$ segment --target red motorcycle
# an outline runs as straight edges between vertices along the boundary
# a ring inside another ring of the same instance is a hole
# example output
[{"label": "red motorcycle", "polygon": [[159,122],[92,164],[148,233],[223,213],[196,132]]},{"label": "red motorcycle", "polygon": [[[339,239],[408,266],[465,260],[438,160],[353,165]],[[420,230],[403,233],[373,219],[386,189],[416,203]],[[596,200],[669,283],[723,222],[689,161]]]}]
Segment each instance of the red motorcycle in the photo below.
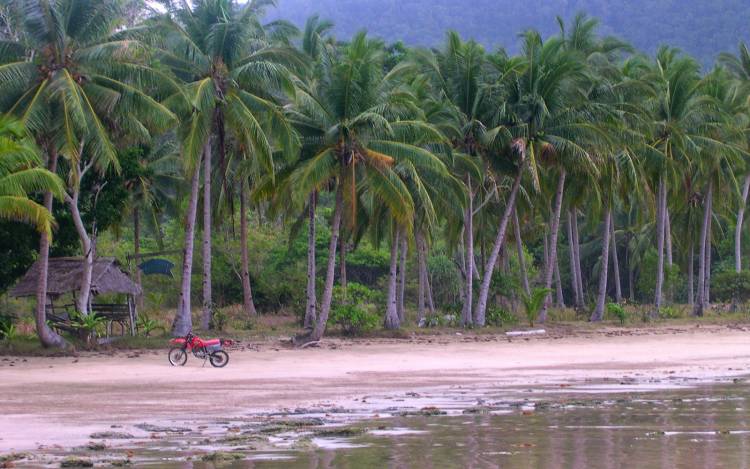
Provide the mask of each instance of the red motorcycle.
[{"label": "red motorcycle", "polygon": [[174,345],[169,351],[168,355],[169,361],[172,366],[184,366],[188,357],[188,352],[191,351],[195,357],[204,360],[208,359],[212,366],[219,368],[226,366],[229,360],[229,356],[227,352],[223,350],[223,346],[231,344],[231,341],[220,339],[212,339],[204,340],[190,332],[185,337],[175,338],[169,342]]}]

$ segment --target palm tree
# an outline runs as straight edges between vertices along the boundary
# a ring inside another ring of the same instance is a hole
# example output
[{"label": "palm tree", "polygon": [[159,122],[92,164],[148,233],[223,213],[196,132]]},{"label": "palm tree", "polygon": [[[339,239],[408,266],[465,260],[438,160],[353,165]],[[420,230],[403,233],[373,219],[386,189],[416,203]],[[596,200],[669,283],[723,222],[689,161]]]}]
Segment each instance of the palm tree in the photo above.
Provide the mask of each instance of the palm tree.
[{"label": "palm tree", "polygon": [[310,85],[300,84],[295,103],[289,110],[290,118],[315,155],[302,162],[290,177],[290,185],[296,189],[297,196],[307,198],[311,193],[330,187],[335,188],[335,200],[324,289],[319,315],[314,328],[302,341],[319,341],[325,330],[331,304],[338,240],[344,216],[351,227],[356,217],[358,191],[365,190],[386,205],[397,224],[408,225],[414,210],[414,204],[405,184],[394,170],[398,164],[407,164],[440,172],[445,170],[444,164],[422,145],[442,141],[443,137],[435,128],[418,119],[419,111],[412,96],[407,89],[396,87],[383,77],[383,46],[381,42],[369,39],[361,32],[335,54],[324,57],[320,79]]},{"label": "palm tree", "polygon": [[[32,134],[46,158],[47,169],[57,172],[59,154],[67,159],[70,171],[65,199],[71,211],[81,242],[84,261],[83,276],[76,306],[84,314],[88,311],[95,242],[81,218],[78,203],[81,181],[92,168],[101,173],[118,167],[113,137],[144,141],[150,138],[149,129],[164,128],[172,122],[174,115],[143,91],[144,87],[155,93],[161,87],[171,83],[150,68],[145,49],[138,41],[127,39],[122,31],[118,31],[122,18],[122,1],[62,0],[55,2],[44,0],[32,0],[16,4],[19,21],[17,39],[5,42],[0,55],[0,85],[4,89],[0,108],[19,118]],[[49,237],[42,232],[39,259],[41,270],[37,292],[37,322],[44,325]],[[58,346],[64,343],[44,326],[40,326],[39,334],[44,344]],[[44,203],[47,210],[51,210],[52,194],[47,192]]]},{"label": "palm tree", "polygon": [[[510,134],[498,116],[503,108],[504,87],[517,77],[522,61],[507,58],[503,53],[488,57],[481,46],[473,41],[463,42],[456,32],[449,32],[445,47],[439,51],[418,50],[405,62],[395,68],[392,74],[419,73],[428,80],[422,86],[431,85],[433,96],[433,107],[439,110],[432,119],[451,140],[454,152],[455,174],[463,180],[466,187],[466,202],[462,219],[464,255],[461,265],[465,280],[462,319],[464,325],[484,325],[486,307],[491,280],[499,253],[504,242],[510,217],[513,211],[523,171],[514,165],[514,159],[524,162],[523,146],[511,141]],[[489,257],[486,261],[481,275],[476,265],[474,243],[476,230],[474,224],[475,216],[490,203],[499,200],[498,188],[507,173],[512,174],[509,193],[498,226]],[[474,277],[482,279],[476,309],[473,304]],[[482,169],[485,164],[496,173]]]},{"label": "palm tree", "polygon": [[[139,261],[143,219],[153,228],[159,247],[163,248],[163,242],[160,226],[160,218],[165,209],[169,207],[176,195],[176,189],[181,181],[179,151],[178,145],[173,134],[169,134],[157,140],[147,147],[135,147],[130,150],[136,167],[131,172],[134,176],[124,183],[130,194],[130,209],[133,221],[134,249],[134,257],[137,264]],[[136,283],[141,287],[141,273],[139,268],[135,272]],[[138,299],[140,308],[142,308],[142,295]]]},{"label": "palm tree", "polygon": [[[701,82],[700,91],[712,104],[710,113],[705,115],[700,125],[701,137],[700,141],[701,147],[696,154],[693,163],[696,172],[695,179],[704,183],[706,187],[703,198],[704,212],[700,243],[699,262],[698,294],[694,310],[695,316],[702,316],[709,302],[711,264],[710,259],[712,222],[715,213],[722,209],[722,200],[734,201],[738,198],[734,168],[742,168],[743,156],[748,156],[743,149],[746,145],[745,129],[747,102],[746,94],[732,82],[729,75],[722,69],[716,69]],[[718,206],[718,210],[714,205],[715,200]],[[736,116],[742,116],[738,122]]]},{"label": "palm tree", "polygon": [[[544,288],[551,289],[557,257],[558,236],[565,184],[568,168],[592,168],[588,149],[595,143],[603,139],[601,131],[591,123],[591,110],[586,108],[588,104],[575,85],[583,81],[584,66],[578,54],[566,48],[563,39],[553,38],[543,42],[538,32],[527,32],[524,37],[523,71],[507,92],[507,102],[504,120],[527,159],[533,187],[538,190],[541,186],[539,173],[543,165],[548,166],[547,175],[555,178],[553,202],[551,209],[549,252],[544,273]],[[539,321],[544,322],[549,304],[549,297],[541,310]]]},{"label": "palm tree", "polygon": [[[185,120],[183,132],[183,156],[188,174],[193,176],[193,183],[198,185],[199,164],[203,162],[203,311],[201,323],[203,328],[209,328],[212,314],[211,247],[212,208],[213,150],[218,152],[219,174],[226,174],[228,135],[244,149],[242,153],[268,172],[273,173],[272,163],[274,136],[284,151],[293,153],[296,146],[293,135],[276,101],[282,93],[293,94],[294,90],[287,65],[299,64],[299,56],[288,46],[275,44],[258,21],[265,7],[274,2],[257,0],[241,5],[233,0],[201,0],[189,4],[185,2],[172,6],[167,14],[152,26],[157,32],[166,24],[168,31],[154,41],[159,50],[159,58],[186,86],[171,102]],[[192,328],[190,305],[190,278],[192,271],[192,253],[183,260],[183,277],[180,306],[172,328],[175,335],[182,335]],[[185,243],[192,243],[194,224],[197,191],[193,186],[191,192]],[[226,192],[226,180],[221,180],[221,184]]]},{"label": "palm tree", "polygon": [[[9,220],[31,224],[46,240],[51,240],[54,221],[48,208],[30,199],[29,196],[35,193],[42,192],[49,194],[49,198],[63,199],[64,185],[57,175],[43,167],[43,163],[38,150],[26,136],[25,128],[18,122],[3,118],[0,122],[0,219]],[[39,338],[44,346],[64,346],[65,342],[46,325],[45,302],[41,310],[37,308],[35,320]]]},{"label": "palm tree", "polygon": [[[745,43],[741,43],[739,47],[739,51],[737,56],[727,53],[720,54],[718,61],[729,71],[737,82],[738,91],[746,95],[750,93],[750,51]],[[750,191],[750,171],[746,170],[741,195],[739,207],[737,211],[735,230],[735,269],[738,274],[742,269],[742,250],[741,246],[742,236],[742,230],[747,202]],[[745,108],[744,119],[750,119],[750,114]],[[745,167],[748,168],[748,162],[745,162]],[[750,149],[750,144],[745,146]]]},{"label": "palm tree", "polygon": [[654,98],[649,100],[646,104],[649,115],[648,134],[651,144],[644,149],[645,161],[651,170],[658,187],[656,194],[656,228],[658,261],[653,315],[658,314],[663,297],[665,241],[668,193],[671,186],[678,184],[682,178],[681,169],[689,166],[699,155],[702,148],[722,151],[724,145],[704,133],[707,129],[706,123],[711,117],[713,102],[702,93],[699,72],[699,66],[693,59],[682,55],[674,49],[663,48],[658,51],[655,63],[642,79],[650,83],[654,90]]}]

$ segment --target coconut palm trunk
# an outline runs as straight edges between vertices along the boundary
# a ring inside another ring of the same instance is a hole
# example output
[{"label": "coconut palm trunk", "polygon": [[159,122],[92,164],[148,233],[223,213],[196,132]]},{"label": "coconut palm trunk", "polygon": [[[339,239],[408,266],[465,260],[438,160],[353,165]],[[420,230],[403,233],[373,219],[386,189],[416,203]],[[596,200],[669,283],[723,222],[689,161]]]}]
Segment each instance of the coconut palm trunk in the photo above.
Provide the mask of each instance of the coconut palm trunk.
[{"label": "coconut palm trunk", "polygon": [[604,316],[604,308],[606,299],[608,276],[610,237],[611,209],[607,207],[604,218],[604,222],[602,226],[602,243],[601,266],[599,280],[596,306],[590,318],[592,322],[597,322],[602,320]]},{"label": "coconut palm trunk", "polygon": [[135,280],[141,292],[137,297],[137,305],[139,310],[143,310],[142,276],[141,271],[138,265],[140,261],[140,236],[141,232],[140,215],[140,210],[136,205],[133,209],[134,250],[135,272]]},{"label": "coconut palm trunk", "polygon": [[695,303],[694,296],[694,243],[692,235],[691,236],[688,255],[688,304],[693,307]]},{"label": "coconut palm trunk", "polygon": [[339,242],[340,246],[339,247],[339,283],[345,292],[348,284],[346,262],[347,250],[347,246],[345,241],[345,237],[341,234]]},{"label": "coconut palm trunk", "polygon": [[417,259],[418,281],[417,308],[417,324],[421,326],[425,318],[426,280],[427,282],[426,262],[425,257],[425,242],[421,231],[417,231],[415,235],[415,244]]},{"label": "coconut palm trunk", "polygon": [[83,260],[83,266],[81,276],[81,282],[78,294],[76,298],[76,308],[79,313],[83,315],[88,315],[90,311],[93,268],[95,253],[95,245],[85,226],[78,206],[80,193],[80,188],[73,188],[73,195],[66,194],[65,198],[68,205],[75,228],[80,240]]},{"label": "coconut palm trunk", "polygon": [[517,207],[514,207],[513,213],[514,223],[515,239],[520,271],[523,288],[526,295],[529,296],[531,293],[526,265],[520,226],[519,219],[517,212]]},{"label": "coconut palm trunk", "polygon": [[212,153],[210,139],[204,146],[204,161],[203,159],[204,171],[203,202],[203,230],[202,253],[203,272],[202,279],[202,295],[203,301],[202,306],[201,327],[205,330],[209,329],[211,325],[212,313],[212,203],[211,189],[212,169]]},{"label": "coconut palm trunk", "polygon": [[741,246],[742,232],[742,228],[744,220],[745,210],[750,190],[750,173],[745,178],[743,186],[741,204],[738,210],[735,231],[735,272],[740,273],[742,269],[742,262],[741,258],[742,254]]},{"label": "coconut palm trunk", "polygon": [[560,272],[559,265],[559,258],[556,258],[555,266],[555,277],[556,299],[556,305],[561,308],[565,308],[565,304],[563,292]]},{"label": "coconut palm trunk", "polygon": [[712,183],[709,182],[708,190],[704,202],[704,212],[703,221],[701,229],[699,255],[698,288],[696,301],[693,312],[694,316],[703,316],[707,302],[705,298],[706,294],[706,290],[705,286],[707,277],[706,272],[707,267],[706,263],[707,257],[706,252],[708,248],[708,233],[711,215],[711,205],[710,200],[712,197]]},{"label": "coconut palm trunk", "polygon": [[622,303],[622,292],[621,279],[620,275],[618,253],[615,229],[615,218],[614,214],[610,214],[610,235],[612,246],[611,245],[612,262],[615,287],[615,299],[617,303]]},{"label": "coconut palm trunk", "polygon": [[666,191],[664,175],[660,175],[656,204],[657,206],[656,214],[657,246],[657,265],[656,280],[654,302],[655,308],[651,316],[657,316],[661,306],[663,297],[662,292],[664,277],[664,256],[665,234],[665,217]]},{"label": "coconut palm trunk", "polygon": [[200,162],[195,168],[192,176],[191,185],[191,191],[185,223],[185,234],[180,297],[175,318],[172,325],[172,336],[183,336],[192,330],[191,286],[195,235],[196,219],[200,185]]},{"label": "coconut palm trunk", "polygon": [[497,262],[500,251],[505,242],[508,225],[511,217],[515,211],[517,195],[519,191],[522,178],[525,166],[525,159],[515,177],[511,191],[508,197],[504,211],[498,227],[498,231],[484,269],[484,275],[482,279],[476,311],[476,321],[478,326],[484,326],[486,321],[486,311],[488,296],[492,278]]},{"label": "coconut palm trunk", "polygon": [[473,322],[473,316],[472,312],[473,304],[473,298],[474,258],[473,210],[473,199],[474,195],[471,182],[471,177],[467,177],[468,201],[464,216],[465,272],[464,299],[464,304],[462,310],[462,317],[461,322],[463,326],[470,326]]},{"label": "coconut palm trunk", "polygon": [[578,285],[578,273],[576,265],[576,258],[572,223],[573,211],[572,209],[567,212],[567,221],[569,248],[570,267],[571,277],[571,285],[574,295],[575,308],[580,309],[582,305],[582,300],[579,294]]},{"label": "coconut palm trunk", "polygon": [[580,241],[578,223],[577,211],[574,207],[573,212],[573,231],[575,255],[575,269],[577,273],[576,275],[578,284],[578,290],[581,301],[581,307],[584,307],[586,299],[583,284],[583,277],[581,264]]},{"label": "coconut palm trunk", "polygon": [[[47,348],[50,347],[65,348],[66,343],[62,337],[55,332],[47,325],[46,312],[46,308],[48,300],[47,293],[47,287],[50,243],[50,239],[46,232],[42,231],[40,238],[39,256],[37,260],[39,264],[39,276],[37,282],[36,294],[35,323],[38,337],[43,347]],[[57,171],[57,162],[58,156],[56,150],[52,149],[48,151],[47,162],[47,169],[53,173]],[[53,195],[50,191],[44,193],[44,205],[48,212],[52,214]]]},{"label": "coconut palm trunk", "polygon": [[666,203],[666,193],[664,199],[664,215],[665,237],[665,259],[667,267],[671,268],[673,264],[673,251],[672,242],[671,223],[671,219],[668,207]]},{"label": "coconut palm trunk", "polygon": [[308,243],[307,284],[307,289],[306,293],[307,299],[304,323],[304,328],[312,328],[316,322],[317,316],[317,305],[316,280],[317,276],[316,257],[316,216],[317,192],[313,191],[309,196],[308,209]]},{"label": "coconut palm trunk", "polygon": [[400,254],[398,274],[397,306],[397,312],[399,319],[402,324],[405,322],[405,307],[404,305],[405,301],[406,267],[408,244],[408,240],[404,232],[401,234],[400,241]]},{"label": "coconut palm trunk", "polygon": [[243,295],[243,312],[250,317],[257,317],[257,311],[255,307],[253,297],[249,271],[248,232],[248,191],[247,182],[244,178],[240,183],[240,222],[241,262],[241,271]]},{"label": "coconut palm trunk", "polygon": [[[551,226],[551,234],[549,250],[549,258],[546,266],[545,277],[545,288],[551,290],[554,271],[554,266],[557,261],[557,248],[561,213],[566,175],[565,169],[561,167],[559,175],[556,194],[554,211],[552,215]],[[538,318],[538,323],[544,323],[547,319],[549,307],[551,302],[551,294],[547,294],[544,303]]]},{"label": "coconut palm trunk", "polygon": [[325,282],[320,311],[315,327],[309,337],[309,341],[319,341],[322,337],[325,331],[331,307],[335,276],[336,258],[336,254],[341,225],[343,208],[343,184],[340,183],[337,188],[334,211],[331,227],[331,240],[330,238]]},{"label": "coconut palm trunk", "polygon": [[707,309],[710,305],[710,283],[712,259],[712,232],[713,210],[713,191],[710,191],[708,199],[709,208],[708,211],[709,215],[708,220],[708,224],[706,236],[706,250],[705,254],[706,258],[705,263],[705,279],[704,286],[705,290],[703,300],[704,298],[704,309]]},{"label": "coconut palm trunk", "polygon": [[401,234],[401,227],[394,228],[394,236],[391,244],[390,263],[387,292],[387,303],[384,327],[391,330],[400,328],[400,319],[398,315],[397,300],[397,278],[398,256]]}]

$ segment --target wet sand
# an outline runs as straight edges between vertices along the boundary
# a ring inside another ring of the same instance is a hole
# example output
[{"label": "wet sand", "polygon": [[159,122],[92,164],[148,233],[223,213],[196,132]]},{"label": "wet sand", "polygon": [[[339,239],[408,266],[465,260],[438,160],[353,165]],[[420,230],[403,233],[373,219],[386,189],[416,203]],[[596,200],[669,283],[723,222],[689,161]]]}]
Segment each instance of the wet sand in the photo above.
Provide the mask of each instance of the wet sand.
[{"label": "wet sand", "polygon": [[115,426],[147,422],[188,422],[192,425],[262,411],[291,411],[297,408],[326,408],[333,406],[353,409],[376,397],[428,392],[434,395],[459,387],[462,393],[479,397],[488,389],[528,388],[585,382],[608,382],[618,387],[634,383],[659,386],[673,382],[706,382],[750,374],[750,329],[736,326],[689,326],[652,329],[600,329],[594,332],[573,334],[554,332],[547,337],[509,340],[504,336],[462,335],[423,337],[401,340],[324,341],[319,348],[296,350],[281,343],[245,344],[230,352],[232,358],[226,368],[215,369],[191,356],[185,367],[170,367],[164,351],[120,352],[115,354],[83,353],[78,357],[38,358],[0,357],[0,452],[36,448],[40,445],[72,445],[87,441],[90,433]]}]

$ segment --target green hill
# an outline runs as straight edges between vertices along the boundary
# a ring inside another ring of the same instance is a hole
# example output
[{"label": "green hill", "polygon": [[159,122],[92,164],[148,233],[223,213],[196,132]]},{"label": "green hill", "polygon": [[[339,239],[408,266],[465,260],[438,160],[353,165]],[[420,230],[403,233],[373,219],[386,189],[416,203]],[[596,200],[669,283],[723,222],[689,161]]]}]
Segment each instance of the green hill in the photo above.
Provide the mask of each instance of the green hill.
[{"label": "green hill", "polygon": [[490,47],[502,46],[512,52],[517,50],[519,32],[529,28],[539,29],[545,35],[557,32],[556,15],[569,18],[582,11],[601,19],[601,33],[615,35],[626,39],[641,50],[652,52],[661,44],[674,45],[694,55],[707,65],[712,63],[717,53],[728,50],[735,51],[739,40],[750,41],[750,6],[746,0],[459,0],[279,0],[279,6],[272,16],[281,16],[301,26],[309,15],[316,13],[335,22],[337,37],[346,38],[363,28],[390,41],[403,40],[408,44],[433,45],[441,42],[447,29],[455,29],[466,37],[471,37]]}]

